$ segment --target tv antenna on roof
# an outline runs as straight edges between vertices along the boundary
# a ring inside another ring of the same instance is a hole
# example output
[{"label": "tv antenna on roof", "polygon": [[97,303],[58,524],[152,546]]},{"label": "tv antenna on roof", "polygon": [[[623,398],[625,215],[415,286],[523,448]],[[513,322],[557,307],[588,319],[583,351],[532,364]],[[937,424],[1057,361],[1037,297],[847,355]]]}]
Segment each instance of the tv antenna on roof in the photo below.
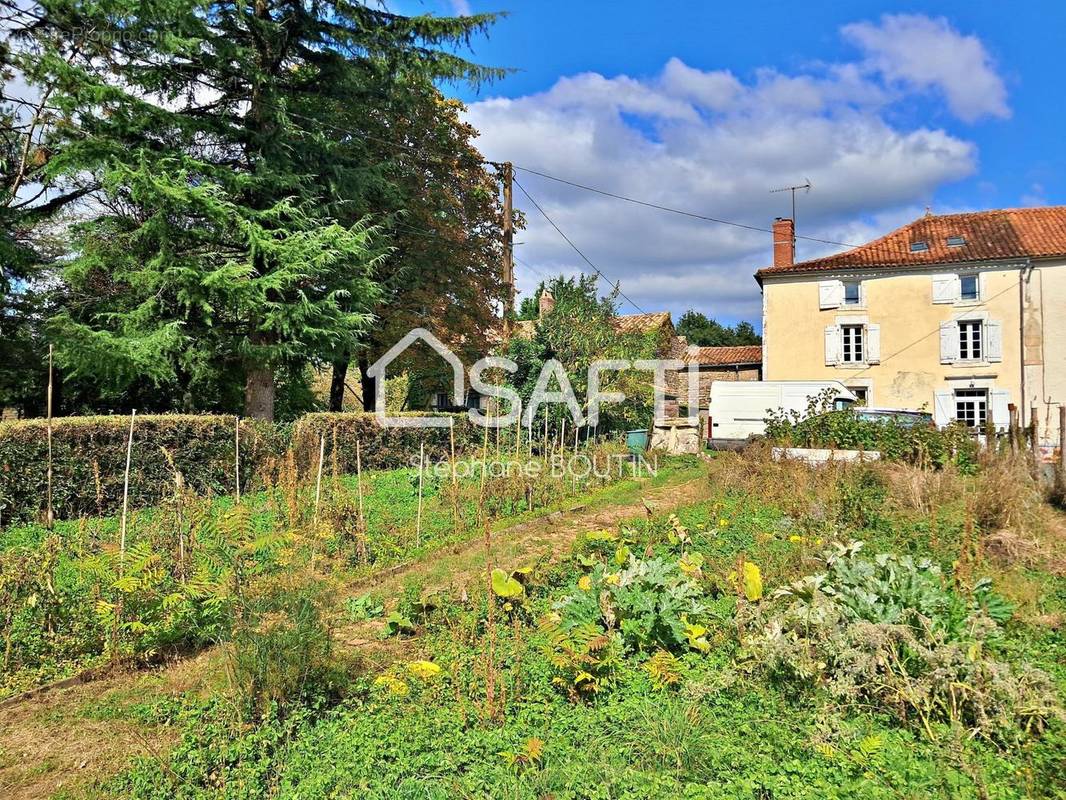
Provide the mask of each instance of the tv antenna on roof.
[{"label": "tv antenna on roof", "polygon": [[796,191],[801,189],[808,193],[812,187],[810,180],[806,179],[804,184],[784,187],[776,189],[770,190],[770,193],[776,193],[788,191],[791,192],[792,212],[793,229],[794,233],[793,240],[793,244],[795,243],[796,217]]}]

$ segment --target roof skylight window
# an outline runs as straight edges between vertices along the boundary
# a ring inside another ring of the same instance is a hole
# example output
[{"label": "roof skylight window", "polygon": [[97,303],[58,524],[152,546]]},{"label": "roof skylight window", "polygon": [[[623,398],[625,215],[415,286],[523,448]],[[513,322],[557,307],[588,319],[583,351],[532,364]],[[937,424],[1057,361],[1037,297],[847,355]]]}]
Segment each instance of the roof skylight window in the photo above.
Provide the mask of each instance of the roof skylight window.
[{"label": "roof skylight window", "polygon": [[956,247],[963,246],[966,242],[965,237],[961,235],[949,235],[946,240],[947,245],[951,247]]},{"label": "roof skylight window", "polygon": [[910,243],[910,248],[911,252],[921,252],[929,250],[929,246],[927,242],[923,241],[915,241]]}]

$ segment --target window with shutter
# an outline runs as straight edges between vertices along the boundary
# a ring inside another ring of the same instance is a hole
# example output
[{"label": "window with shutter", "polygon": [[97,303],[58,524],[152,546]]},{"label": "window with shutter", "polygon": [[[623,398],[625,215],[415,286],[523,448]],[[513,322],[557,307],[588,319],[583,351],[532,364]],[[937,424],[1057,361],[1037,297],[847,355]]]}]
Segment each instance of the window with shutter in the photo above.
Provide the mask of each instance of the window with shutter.
[{"label": "window with shutter", "polygon": [[838,364],[839,356],[840,332],[836,325],[825,327],[824,335],[825,365],[832,366]]},{"label": "window with shutter", "polygon": [[956,322],[949,321],[941,324],[940,329],[940,347],[941,363],[953,363],[958,359],[959,349],[959,334]]},{"label": "window with shutter", "polygon": [[828,280],[819,282],[819,309],[828,309],[837,308],[842,305],[843,301],[844,290],[842,282],[838,280]]},{"label": "window with shutter", "polygon": [[841,363],[862,363],[864,359],[864,329],[862,325],[841,325]]},{"label": "window with shutter", "polygon": [[984,389],[961,389],[955,391],[955,419],[970,428],[983,428],[987,422],[988,400],[988,391]]},{"label": "window with shutter", "polygon": [[1002,326],[1000,322],[990,320],[985,323],[985,356],[987,361],[992,362],[998,362],[1002,361]]},{"label": "window with shutter", "polygon": [[866,362],[870,364],[876,364],[880,363],[880,355],[881,347],[880,326],[877,324],[870,324],[866,326]]},{"label": "window with shutter", "polygon": [[959,348],[958,353],[958,360],[965,361],[978,361],[982,359],[984,350],[982,332],[983,324],[980,320],[958,321]]},{"label": "window with shutter", "polygon": [[938,274],[932,276],[932,303],[953,303],[957,301],[960,295],[959,276],[956,274]]}]

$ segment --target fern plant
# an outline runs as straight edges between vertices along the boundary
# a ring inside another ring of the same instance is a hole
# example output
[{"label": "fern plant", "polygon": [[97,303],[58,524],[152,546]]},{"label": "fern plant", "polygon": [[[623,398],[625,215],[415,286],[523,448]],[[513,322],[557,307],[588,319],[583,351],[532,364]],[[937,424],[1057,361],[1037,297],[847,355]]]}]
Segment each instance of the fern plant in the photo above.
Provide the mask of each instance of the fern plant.
[{"label": "fern plant", "polygon": [[545,639],[542,649],[552,668],[552,683],[565,692],[572,701],[579,701],[609,688],[614,682],[614,672],[622,660],[623,649],[621,639],[617,633],[605,632],[596,624],[584,623],[566,627],[561,626],[558,615],[549,615],[539,624],[539,631]]}]

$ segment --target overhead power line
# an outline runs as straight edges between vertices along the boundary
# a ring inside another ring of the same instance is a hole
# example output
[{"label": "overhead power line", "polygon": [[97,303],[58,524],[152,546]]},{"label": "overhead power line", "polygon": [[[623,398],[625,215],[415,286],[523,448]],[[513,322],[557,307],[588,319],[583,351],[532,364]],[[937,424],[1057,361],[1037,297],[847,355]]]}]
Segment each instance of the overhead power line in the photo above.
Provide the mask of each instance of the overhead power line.
[{"label": "overhead power line", "polygon": [[[634,204],[709,222],[762,233],[773,233],[772,229],[718,218],[643,200],[609,191],[556,176],[537,170],[515,164],[514,168],[547,179],[587,191]],[[858,245],[813,237],[795,235],[795,238],[825,244],[854,248]]]},{"label": "overhead power line", "polygon": [[[612,282],[561,229],[518,180],[514,179],[515,184],[545,219],[577,254],[581,257],[586,264],[593,269],[596,273],[610,284]],[[616,288],[620,296],[622,297],[641,313],[647,313],[621,290],[620,283],[615,283]]]}]

